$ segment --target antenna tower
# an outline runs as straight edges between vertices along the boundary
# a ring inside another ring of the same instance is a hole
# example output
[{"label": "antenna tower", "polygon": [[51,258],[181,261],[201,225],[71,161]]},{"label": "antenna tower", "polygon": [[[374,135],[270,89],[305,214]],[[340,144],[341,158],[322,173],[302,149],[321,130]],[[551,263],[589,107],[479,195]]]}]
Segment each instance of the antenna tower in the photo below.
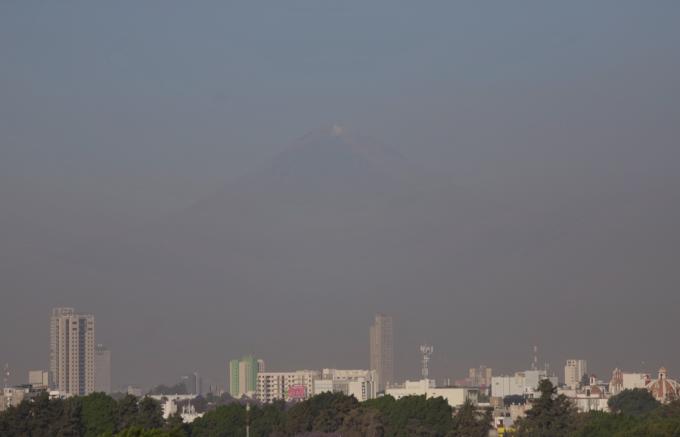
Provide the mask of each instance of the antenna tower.
[{"label": "antenna tower", "polygon": [[422,355],[421,365],[421,374],[423,379],[429,379],[429,362],[434,349],[435,348],[431,345],[424,344],[420,346],[420,351]]},{"label": "antenna tower", "polygon": [[3,387],[5,387],[5,388],[9,386],[9,381],[11,373],[10,370],[9,364],[5,364],[3,372]]}]

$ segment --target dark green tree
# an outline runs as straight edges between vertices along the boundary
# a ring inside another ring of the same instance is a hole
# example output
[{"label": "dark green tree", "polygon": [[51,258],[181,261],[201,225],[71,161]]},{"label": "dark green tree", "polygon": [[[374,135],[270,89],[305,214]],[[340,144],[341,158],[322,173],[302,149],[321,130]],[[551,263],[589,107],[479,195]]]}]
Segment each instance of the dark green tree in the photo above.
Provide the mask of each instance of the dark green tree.
[{"label": "dark green tree", "polygon": [[381,437],[385,436],[385,429],[380,412],[376,409],[368,408],[362,405],[357,408],[350,411],[345,417],[341,426],[338,430],[339,434],[344,437]]},{"label": "dark green tree", "polygon": [[284,435],[286,420],[285,402],[281,401],[277,401],[273,403],[265,405],[261,407],[255,406],[249,411],[249,419],[251,427],[251,436],[260,437],[280,436]]},{"label": "dark green tree", "polygon": [[162,408],[159,402],[147,396],[142,399],[139,404],[137,417],[135,421],[135,425],[144,429],[149,429],[162,428],[164,424],[162,413]]},{"label": "dark green tree", "polygon": [[649,413],[657,409],[660,405],[649,392],[648,390],[641,388],[636,388],[638,389],[625,390],[609,399],[608,404],[612,412],[639,417]]},{"label": "dark green tree", "polygon": [[81,419],[82,404],[81,399],[76,397],[68,399],[63,402],[63,413],[59,419],[57,428],[53,434],[56,437],[78,437],[83,435],[83,429]]},{"label": "dark green tree", "polygon": [[358,401],[353,397],[345,395],[341,393],[332,393],[328,392],[317,395],[308,400],[298,403],[289,410],[286,425],[287,431],[292,434],[309,432],[313,431],[326,433],[335,432],[341,427],[349,412],[358,407]]},{"label": "dark green tree", "polygon": [[81,420],[82,403],[80,398],[50,400],[47,392],[29,400],[25,400],[19,405],[11,408],[0,414],[0,435],[4,437],[18,436],[43,437],[79,437],[83,435],[83,428]]},{"label": "dark green tree", "polygon": [[444,399],[440,397],[427,399],[423,396],[409,396],[396,400],[389,396],[365,402],[366,407],[375,409],[380,412],[380,417],[384,427],[384,432],[386,436],[406,437],[415,435],[420,436],[445,436],[451,431],[453,421],[452,416],[453,410]]},{"label": "dark green tree", "polygon": [[245,436],[246,416],[246,411],[245,407],[237,403],[232,403],[228,405],[221,406],[197,419],[192,424],[192,437],[236,437]]},{"label": "dark green tree", "polygon": [[115,435],[114,437],[185,437],[185,434],[180,434],[176,432],[159,429],[145,429],[141,427],[132,427],[124,430]]},{"label": "dark green tree", "polygon": [[169,416],[165,423],[164,429],[174,435],[182,437],[186,437],[190,436],[191,430],[190,424],[184,422],[179,412],[178,412]]},{"label": "dark green tree", "polygon": [[486,409],[482,412],[478,411],[476,406],[471,401],[467,400],[456,413],[453,418],[452,429],[449,434],[450,436],[463,437],[486,437],[491,429],[492,413],[492,409]]},{"label": "dark green tree", "polygon": [[116,412],[117,404],[115,400],[109,396],[103,393],[94,393],[82,398],[81,403],[81,418],[85,437],[97,437],[107,432],[113,433],[117,431],[117,416]]},{"label": "dark green tree", "polygon": [[619,436],[629,430],[633,429],[638,426],[640,419],[630,416],[625,416],[607,413],[607,412],[596,411],[577,415],[575,426],[575,430],[572,435],[575,437],[606,437]]},{"label": "dark green tree", "polygon": [[116,408],[118,429],[125,429],[135,425],[139,413],[138,398],[128,394],[117,402],[117,406]]},{"label": "dark green tree", "polygon": [[564,395],[555,395],[556,389],[548,379],[540,381],[538,389],[541,394],[539,398],[532,401],[531,408],[526,412],[526,417],[518,421],[518,436],[543,437],[556,437],[565,436],[574,430],[577,415],[575,407],[571,403]]}]

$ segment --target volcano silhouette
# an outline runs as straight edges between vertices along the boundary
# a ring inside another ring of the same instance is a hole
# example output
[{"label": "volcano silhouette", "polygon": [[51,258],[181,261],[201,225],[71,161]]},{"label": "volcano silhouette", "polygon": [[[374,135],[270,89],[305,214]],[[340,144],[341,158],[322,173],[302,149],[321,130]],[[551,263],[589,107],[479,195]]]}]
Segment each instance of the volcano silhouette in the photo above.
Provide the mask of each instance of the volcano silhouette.
[{"label": "volcano silhouette", "polygon": [[245,270],[279,269],[290,261],[296,265],[313,264],[329,254],[350,253],[367,249],[366,244],[398,226],[394,223],[404,215],[404,198],[409,192],[407,160],[389,147],[368,138],[351,133],[344,127],[333,125],[310,132],[294,142],[267,164],[179,212],[115,243],[115,260],[103,257],[107,267],[122,266],[127,275],[128,269],[141,269],[159,275],[169,275],[188,270],[194,275],[203,275],[206,270],[225,272],[230,269]]}]

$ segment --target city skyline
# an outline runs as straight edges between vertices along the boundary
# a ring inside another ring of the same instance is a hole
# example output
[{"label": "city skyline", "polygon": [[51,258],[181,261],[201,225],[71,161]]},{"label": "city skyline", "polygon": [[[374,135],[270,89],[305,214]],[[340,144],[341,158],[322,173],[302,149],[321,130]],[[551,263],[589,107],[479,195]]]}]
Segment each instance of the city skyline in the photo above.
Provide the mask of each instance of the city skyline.
[{"label": "city skyline", "polygon": [[[377,312],[369,328],[369,370],[328,368],[317,370],[266,371],[264,359],[257,359],[251,354],[228,362],[228,381],[225,391],[211,384],[209,393],[220,395],[227,393],[234,399],[244,398],[264,403],[302,401],[323,393],[343,393],[360,401],[364,401],[387,394],[398,400],[406,396],[421,395],[428,397],[443,397],[454,409],[466,402],[480,403],[480,396],[488,396],[494,408],[513,397],[532,398],[537,392],[542,381],[546,380],[562,394],[572,401],[579,411],[609,411],[608,400],[625,390],[646,389],[656,401],[665,404],[680,399],[680,383],[669,376],[667,368],[663,365],[658,371],[656,380],[651,373],[624,371],[615,367],[608,381],[588,372],[587,359],[566,359],[562,381],[554,372],[549,372],[549,363],[539,364],[538,345],[533,345],[533,355],[530,366],[513,374],[494,375],[492,369],[484,364],[468,369],[468,376],[451,385],[449,377],[439,383],[428,375],[424,358],[420,380],[396,380],[393,375],[393,321],[391,316]],[[30,399],[46,389],[53,396],[84,396],[96,392],[111,393],[111,353],[103,344],[95,344],[94,315],[77,313],[72,307],[59,307],[52,310],[50,320],[50,371],[32,370],[28,372],[27,384],[9,385],[9,368],[5,367],[2,410],[26,398]],[[204,395],[202,376],[197,370],[189,375],[181,377],[177,386],[182,385],[182,392],[175,392],[175,401]],[[127,393],[140,396],[150,393],[159,400],[173,393],[171,388],[163,386],[158,387],[159,392],[148,392],[138,387],[128,386]],[[432,345],[420,345],[421,353],[429,359],[434,349]],[[200,416],[188,411],[193,419]]]},{"label": "city skyline", "polygon": [[561,378],[566,359],[587,359],[590,372],[604,376],[614,367],[655,373],[680,367],[680,351],[663,346],[676,327],[680,206],[679,202],[680,64],[677,54],[679,3],[665,1],[644,6],[629,1],[573,2],[547,5],[444,3],[428,6],[390,2],[277,5],[219,3],[195,5],[169,0],[159,7],[123,0],[108,5],[18,2],[0,4],[0,176],[0,297],[0,364],[10,364],[12,381],[45,366],[47,335],[43,320],[53,307],[72,306],[97,318],[97,341],[112,350],[112,386],[166,383],[199,371],[207,385],[225,384],[227,361],[247,353],[266,359],[269,369],[367,368],[367,325],[377,311],[394,317],[394,377],[400,381],[420,374],[419,344],[436,346],[428,370],[435,378],[466,378],[469,368],[484,363],[500,374],[526,368],[533,344]]},{"label": "city skyline", "polygon": [[[67,393],[87,394],[96,391],[112,394],[114,390],[111,384],[111,351],[103,345],[96,343],[94,335],[94,315],[77,313],[72,307],[52,308],[50,320],[50,357],[48,371],[30,370],[28,380],[30,384],[38,384],[34,380],[47,380],[52,388]],[[393,363],[394,340],[392,316],[376,313],[369,327],[369,371],[373,373],[370,380],[375,382],[374,392],[383,392],[391,384],[410,379],[418,379],[413,375],[399,379],[393,377]],[[226,381],[213,380],[209,387],[227,392],[233,397],[254,396],[258,389],[258,374],[265,372],[265,361],[261,358],[255,358],[252,354],[228,361]],[[571,388],[579,387],[583,378],[596,378],[596,373],[589,373],[586,359],[566,359],[563,373],[559,376],[555,369],[547,362],[540,363],[537,346],[532,346],[533,354],[526,367],[527,371],[546,376]],[[493,369],[482,364],[477,368],[469,368],[466,378],[454,379],[461,375],[439,375],[431,378],[447,386],[455,380],[458,387],[472,386],[491,387]],[[203,394],[203,380],[197,370],[187,376],[181,376],[178,382],[184,384],[189,393]],[[70,342],[65,335],[65,325],[71,326],[78,341],[68,357],[62,353]],[[637,366],[640,375],[652,375],[654,371]],[[73,361],[79,364],[82,351],[85,351],[84,365],[72,366]],[[156,382],[142,387],[142,392],[162,383]],[[498,375],[508,378],[513,372],[505,371]],[[269,373],[282,375],[287,373],[277,369]],[[72,382],[74,376],[78,376],[78,385]],[[124,386],[118,385],[116,389],[125,391]],[[12,381],[7,380],[4,386],[11,386]],[[620,372],[617,366],[612,373]],[[83,386],[81,381],[91,381]],[[532,381],[538,379],[534,374]]]}]

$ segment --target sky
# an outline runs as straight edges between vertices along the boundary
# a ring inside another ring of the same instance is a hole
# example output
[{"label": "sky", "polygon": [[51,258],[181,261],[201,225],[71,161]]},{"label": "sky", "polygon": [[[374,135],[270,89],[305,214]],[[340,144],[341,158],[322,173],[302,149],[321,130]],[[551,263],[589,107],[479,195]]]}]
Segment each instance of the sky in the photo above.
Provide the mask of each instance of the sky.
[{"label": "sky", "polygon": [[[530,365],[532,344],[538,344],[543,358],[558,372],[567,358],[588,358],[594,371],[608,379],[613,366],[654,372],[661,365],[680,376],[680,353],[672,345],[679,305],[680,133],[680,4],[674,1],[526,2],[497,4],[474,2],[237,2],[121,1],[112,3],[5,1],[0,6],[0,360],[10,364],[19,383],[28,369],[48,367],[48,316],[53,306],[72,306],[97,317],[97,339],[113,349],[113,385],[170,383],[197,369],[213,384],[226,384],[226,360],[251,352],[265,359],[271,369],[368,366],[368,329],[374,312],[394,315],[398,377],[418,376],[418,343],[435,344],[431,373],[438,378],[463,376],[468,368],[484,363],[505,374]],[[329,158],[310,153],[333,125],[344,126],[352,141],[382,143],[407,163],[397,170],[399,182],[366,174],[362,156]],[[277,185],[276,174],[299,172],[301,184]],[[289,160],[281,159],[311,131],[314,140]],[[339,168],[340,182],[311,169]],[[376,190],[344,185],[350,174]]]}]

